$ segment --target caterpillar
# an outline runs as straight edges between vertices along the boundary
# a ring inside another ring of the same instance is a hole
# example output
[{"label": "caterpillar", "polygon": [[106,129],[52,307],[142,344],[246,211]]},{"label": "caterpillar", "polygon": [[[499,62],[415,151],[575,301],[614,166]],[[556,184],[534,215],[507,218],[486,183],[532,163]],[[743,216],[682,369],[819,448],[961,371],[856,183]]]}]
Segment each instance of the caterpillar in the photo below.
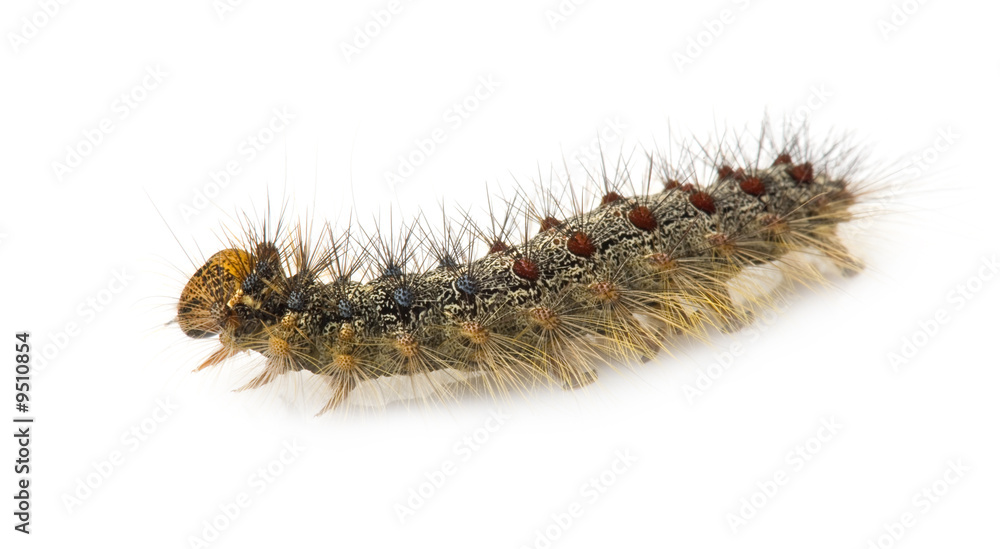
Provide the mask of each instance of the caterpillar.
[{"label": "caterpillar", "polygon": [[435,372],[453,372],[458,380],[477,379],[479,390],[496,397],[539,384],[581,389],[596,381],[599,366],[628,367],[669,351],[683,338],[702,337],[710,330],[737,331],[774,300],[760,296],[760,288],[733,282],[754,269],[775,272],[788,281],[819,282],[827,277],[809,258],[819,257],[846,276],[860,272],[865,266],[844,244],[837,228],[861,216],[854,206],[871,194],[871,184],[858,174],[863,154],[840,138],[811,142],[805,128],[786,125],[780,135],[766,122],[759,131],[727,136],[712,144],[676,142],[673,152],[647,154],[638,171],[625,159],[589,178],[587,194],[572,191],[569,201],[544,188],[541,200],[514,199],[493,211],[489,224],[476,224],[468,214],[435,230],[422,218],[390,236],[337,234],[326,224],[316,239],[311,224],[256,223],[246,215],[239,234],[195,271],[181,292],[175,321],[189,338],[217,337],[220,345],[196,370],[218,365],[244,351],[263,355],[263,368],[241,390],[261,387],[290,372],[305,371],[319,377],[330,389],[322,414],[341,406],[352,391],[375,379],[430,379]]}]

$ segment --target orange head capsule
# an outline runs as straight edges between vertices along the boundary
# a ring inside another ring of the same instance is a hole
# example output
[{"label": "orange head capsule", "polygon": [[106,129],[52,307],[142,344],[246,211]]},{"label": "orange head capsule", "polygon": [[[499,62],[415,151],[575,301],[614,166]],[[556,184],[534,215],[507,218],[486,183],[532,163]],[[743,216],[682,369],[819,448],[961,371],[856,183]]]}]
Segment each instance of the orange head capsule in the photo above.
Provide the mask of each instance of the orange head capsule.
[{"label": "orange head capsule", "polygon": [[240,289],[242,282],[252,270],[253,261],[250,254],[240,249],[225,249],[211,256],[205,264],[195,272],[182,291],[177,309],[177,321],[185,334],[193,338],[201,338],[210,337],[223,331],[230,322],[237,322],[229,303]]}]

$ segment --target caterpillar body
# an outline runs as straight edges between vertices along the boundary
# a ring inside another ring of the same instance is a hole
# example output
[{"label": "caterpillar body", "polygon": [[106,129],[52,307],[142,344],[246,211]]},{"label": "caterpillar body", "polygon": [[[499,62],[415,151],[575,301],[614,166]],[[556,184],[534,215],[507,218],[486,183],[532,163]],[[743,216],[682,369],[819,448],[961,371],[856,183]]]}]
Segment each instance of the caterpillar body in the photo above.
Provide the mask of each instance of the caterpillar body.
[{"label": "caterpillar body", "polygon": [[[591,209],[577,205],[571,210],[508,201],[505,216],[494,216],[489,230],[467,220],[455,230],[447,224],[438,236],[416,223],[395,238],[335,236],[327,225],[324,244],[316,244],[304,224],[284,235],[280,224],[251,226],[227,248],[211,256],[186,283],[178,302],[176,319],[184,333],[192,338],[217,337],[221,345],[198,369],[216,365],[245,350],[264,355],[263,370],[242,389],[261,387],[284,373],[303,370],[321,377],[331,388],[323,413],[338,407],[354,389],[371,380],[402,375],[414,379],[445,370],[475,379],[493,396],[541,383],[577,389],[596,381],[598,364],[617,366],[645,361],[671,347],[681,338],[705,333],[707,329],[735,330],[753,320],[755,309],[771,303],[731,284],[735,277],[756,266],[779,272],[787,279],[809,282],[824,278],[810,263],[792,260],[799,253],[823,257],[847,275],[859,272],[864,266],[841,242],[837,227],[857,217],[851,208],[866,194],[865,183],[853,179],[859,156],[839,141],[812,152],[801,129],[776,140],[766,125],[760,134],[713,147],[684,147],[684,169],[673,166],[662,156],[650,156],[641,176],[634,179],[626,168],[613,175],[603,172]],[[516,225],[524,231],[518,243],[511,236]],[[699,184],[705,172],[712,182]]]}]

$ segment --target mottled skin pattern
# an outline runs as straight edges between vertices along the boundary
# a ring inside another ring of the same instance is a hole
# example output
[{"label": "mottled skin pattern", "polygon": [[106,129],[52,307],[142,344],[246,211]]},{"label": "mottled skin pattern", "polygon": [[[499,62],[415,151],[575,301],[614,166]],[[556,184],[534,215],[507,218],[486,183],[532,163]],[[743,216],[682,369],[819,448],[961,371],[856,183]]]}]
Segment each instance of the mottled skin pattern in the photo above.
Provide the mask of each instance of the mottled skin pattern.
[{"label": "mottled skin pattern", "polygon": [[[614,316],[612,304],[627,295],[643,312],[671,323],[670,295],[688,295],[725,312],[716,325],[738,324],[725,282],[745,266],[774,259],[791,250],[788,234],[819,241],[819,250],[845,265],[851,260],[835,255],[842,249],[830,227],[849,218],[845,212],[854,200],[843,181],[780,157],[773,166],[746,171],[720,168],[717,180],[704,189],[670,182],[662,192],[627,199],[610,193],[599,208],[566,219],[526,241],[465,264],[454,264],[415,274],[388,267],[384,275],[365,284],[344,279],[329,283],[320,282],[321,265],[301,265],[297,274],[286,274],[278,247],[265,240],[248,253],[232,249],[217,253],[196,273],[182,295],[178,315],[183,331],[194,338],[219,334],[227,353],[205,363],[214,363],[242,349],[260,352],[268,358],[266,372],[248,386],[264,384],[277,374],[300,369],[329,376],[337,392],[329,407],[335,406],[359,379],[411,374],[445,368],[474,371],[516,364],[570,388],[591,382],[590,365],[573,362],[616,353],[594,342],[604,336],[621,341],[623,332],[636,332],[630,316]],[[699,268],[676,271],[686,262]]]}]

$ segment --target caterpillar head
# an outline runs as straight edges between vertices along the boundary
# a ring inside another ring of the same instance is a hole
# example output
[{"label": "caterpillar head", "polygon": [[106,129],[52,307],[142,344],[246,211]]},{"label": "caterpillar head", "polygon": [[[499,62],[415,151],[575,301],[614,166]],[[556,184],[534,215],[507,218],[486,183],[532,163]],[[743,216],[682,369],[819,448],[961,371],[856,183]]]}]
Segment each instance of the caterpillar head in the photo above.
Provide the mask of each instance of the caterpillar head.
[{"label": "caterpillar head", "polygon": [[180,327],[185,334],[193,338],[201,338],[210,337],[221,332],[231,320],[232,308],[227,306],[228,302],[242,283],[253,263],[249,253],[236,248],[223,250],[211,256],[203,266],[198,269],[186,284],[181,294],[177,309],[177,320]]},{"label": "caterpillar head", "polygon": [[224,249],[211,256],[202,267],[197,270],[184,287],[178,303],[177,320],[180,327],[185,334],[193,338],[205,338],[225,332],[232,334],[239,332],[246,319],[248,310],[259,310],[275,286],[275,281],[283,278],[278,250],[273,244],[265,243],[258,246],[255,255],[238,248]]}]

